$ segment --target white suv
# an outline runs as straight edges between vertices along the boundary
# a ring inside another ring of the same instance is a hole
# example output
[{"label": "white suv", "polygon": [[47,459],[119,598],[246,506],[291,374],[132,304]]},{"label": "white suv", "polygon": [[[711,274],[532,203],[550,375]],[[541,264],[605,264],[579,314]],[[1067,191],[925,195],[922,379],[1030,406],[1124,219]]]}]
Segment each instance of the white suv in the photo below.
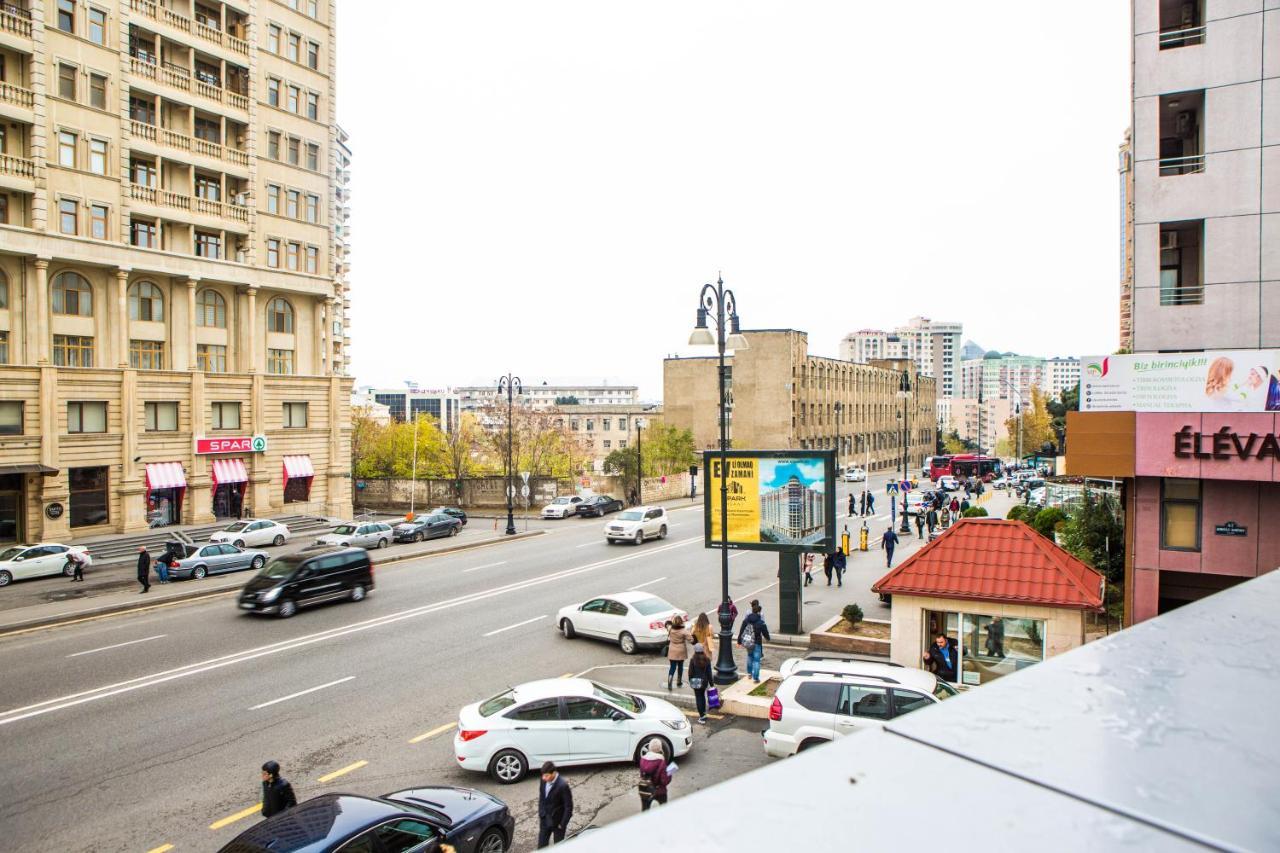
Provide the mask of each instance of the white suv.
[{"label": "white suv", "polygon": [[605,525],[604,531],[607,543],[611,544],[616,541],[632,541],[637,545],[642,544],[647,539],[664,539],[668,532],[668,517],[664,507],[640,506],[619,513]]},{"label": "white suv", "polygon": [[763,734],[765,752],[772,757],[785,757],[860,730],[879,727],[890,719],[936,703],[957,694],[956,689],[927,671],[880,663],[815,656],[803,659],[795,658],[785,661],[780,670],[785,679],[777,689],[769,714],[770,724]]}]

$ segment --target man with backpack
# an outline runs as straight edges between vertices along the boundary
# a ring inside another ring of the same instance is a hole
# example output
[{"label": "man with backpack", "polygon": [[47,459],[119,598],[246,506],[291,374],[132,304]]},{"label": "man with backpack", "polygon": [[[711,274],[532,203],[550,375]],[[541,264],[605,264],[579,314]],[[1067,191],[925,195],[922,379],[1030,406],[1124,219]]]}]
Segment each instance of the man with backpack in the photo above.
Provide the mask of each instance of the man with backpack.
[{"label": "man with backpack", "polygon": [[744,618],[737,640],[739,645],[747,652],[747,668],[749,677],[756,683],[760,683],[760,671],[763,652],[762,642],[772,639],[767,626],[761,615],[762,608],[758,599],[751,602],[751,613]]}]

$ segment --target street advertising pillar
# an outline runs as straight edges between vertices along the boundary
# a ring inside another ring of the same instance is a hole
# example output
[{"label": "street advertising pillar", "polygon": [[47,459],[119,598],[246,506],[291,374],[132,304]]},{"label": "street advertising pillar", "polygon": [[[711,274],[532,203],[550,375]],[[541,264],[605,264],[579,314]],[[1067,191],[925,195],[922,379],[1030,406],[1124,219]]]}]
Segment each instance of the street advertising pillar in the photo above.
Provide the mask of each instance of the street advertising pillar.
[{"label": "street advertising pillar", "polygon": [[793,552],[779,552],[779,631],[784,634],[802,634],[802,601],[801,554]]}]

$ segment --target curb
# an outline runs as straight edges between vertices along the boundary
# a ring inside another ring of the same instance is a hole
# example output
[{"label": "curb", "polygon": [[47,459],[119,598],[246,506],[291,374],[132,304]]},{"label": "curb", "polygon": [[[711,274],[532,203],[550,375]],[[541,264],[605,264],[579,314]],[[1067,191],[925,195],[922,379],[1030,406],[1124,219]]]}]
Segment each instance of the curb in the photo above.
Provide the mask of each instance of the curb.
[{"label": "curb", "polygon": [[[244,584],[237,584],[213,589],[193,590],[189,593],[180,593],[154,603],[147,601],[123,602],[45,617],[40,617],[0,627],[0,638],[61,624],[92,620],[132,612],[199,602],[203,600],[226,596],[237,592]],[[376,565],[381,566],[411,560],[466,551],[516,540],[544,535],[545,531],[538,530],[519,533],[513,535],[423,552],[401,554],[378,561]]]}]

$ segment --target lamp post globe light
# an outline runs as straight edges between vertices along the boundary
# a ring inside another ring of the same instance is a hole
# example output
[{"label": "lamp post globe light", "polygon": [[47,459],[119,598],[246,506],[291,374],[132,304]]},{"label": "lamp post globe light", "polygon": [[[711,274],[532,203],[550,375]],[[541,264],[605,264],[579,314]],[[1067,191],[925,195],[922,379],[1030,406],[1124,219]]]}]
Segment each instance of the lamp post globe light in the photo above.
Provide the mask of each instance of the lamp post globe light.
[{"label": "lamp post globe light", "polygon": [[[910,397],[911,389],[910,377],[907,371],[903,371],[900,378],[900,387],[897,395],[902,402],[901,420],[902,424],[902,450],[901,454],[902,472],[902,478],[905,483],[909,480],[908,472],[909,434],[908,411],[908,401]],[[907,490],[902,488],[902,494],[901,519],[898,533],[909,534]]]},{"label": "lamp post globe light", "polygon": [[514,523],[513,508],[514,489],[512,476],[514,468],[514,464],[512,456],[513,440],[513,404],[514,396],[522,393],[522,385],[520,379],[509,373],[497,380],[497,388],[499,397],[505,392],[508,405],[506,463],[506,493],[507,515],[506,535],[515,535],[517,531]]},{"label": "lamp post globe light", "polygon": [[[719,276],[715,285],[705,284],[700,294],[695,327],[689,338],[690,346],[716,345],[718,354],[719,464],[720,468],[720,544],[722,599],[717,612],[720,626],[718,645],[719,649],[714,675],[714,682],[721,685],[734,683],[739,678],[733,653],[732,620],[730,609],[727,536],[727,499],[728,495],[726,454],[728,447],[725,351],[748,349],[748,343],[741,333],[734,294],[724,287],[723,279]],[[709,319],[714,325],[714,330],[708,327]]]}]

